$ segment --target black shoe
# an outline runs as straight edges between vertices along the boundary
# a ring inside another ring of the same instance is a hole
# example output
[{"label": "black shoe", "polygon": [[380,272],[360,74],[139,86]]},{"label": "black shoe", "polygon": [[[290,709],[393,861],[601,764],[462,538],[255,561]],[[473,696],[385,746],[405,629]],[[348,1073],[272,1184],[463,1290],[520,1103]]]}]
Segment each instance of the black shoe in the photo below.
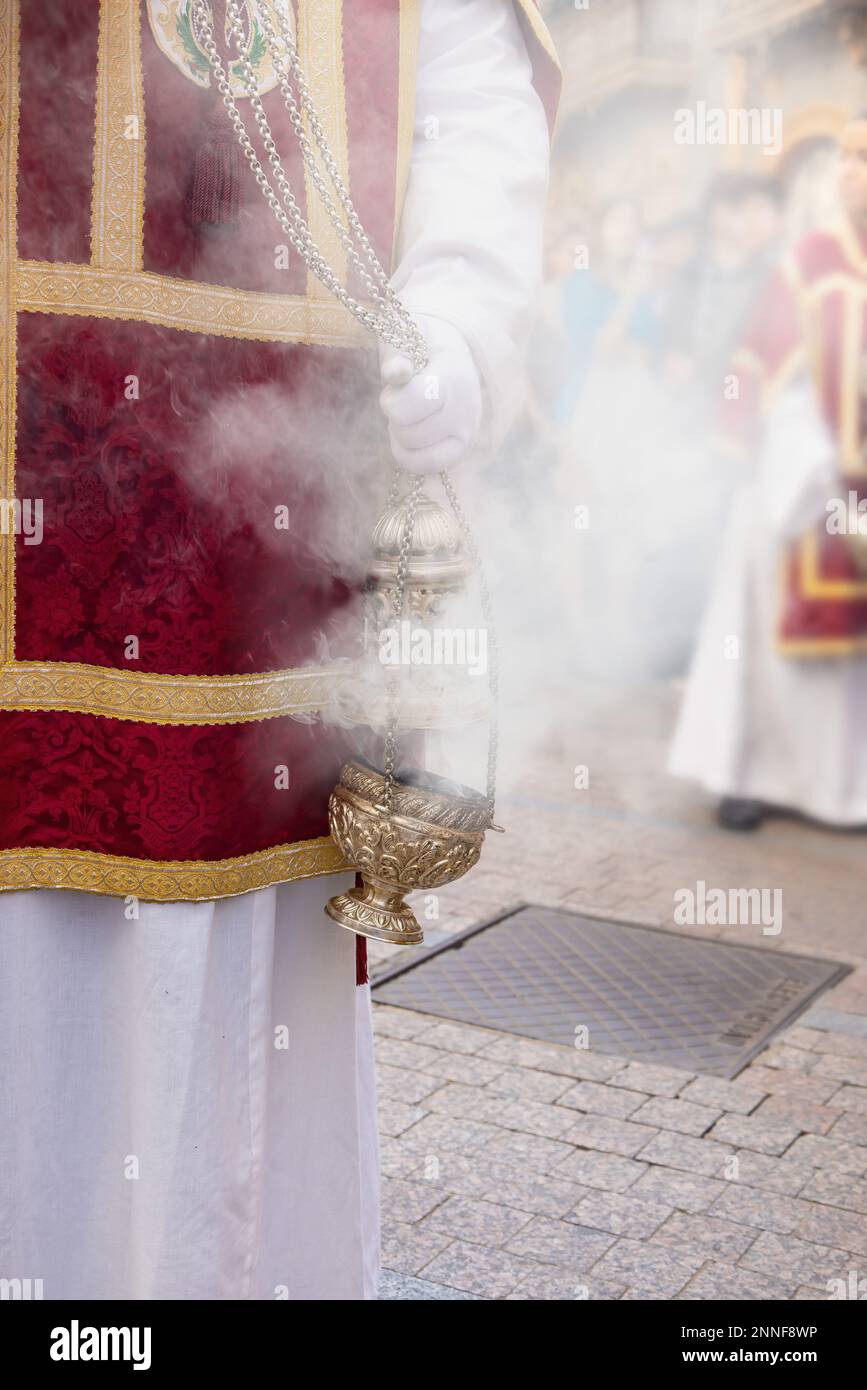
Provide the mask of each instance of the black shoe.
[{"label": "black shoe", "polygon": [[724,797],[718,807],[717,818],[720,825],[731,831],[748,832],[756,830],[764,821],[766,809],[761,802],[746,798]]}]

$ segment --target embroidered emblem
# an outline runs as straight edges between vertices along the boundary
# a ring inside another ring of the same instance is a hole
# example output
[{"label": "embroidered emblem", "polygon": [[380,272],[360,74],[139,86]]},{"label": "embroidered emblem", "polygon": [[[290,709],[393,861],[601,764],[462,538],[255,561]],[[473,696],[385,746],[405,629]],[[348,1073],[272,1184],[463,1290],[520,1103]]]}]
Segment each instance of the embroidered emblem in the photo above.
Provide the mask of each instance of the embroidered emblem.
[{"label": "embroidered emblem", "polygon": [[[147,7],[151,31],[160,50],[184,76],[199,86],[207,88],[211,85],[211,71],[194,13],[193,0],[148,0]],[[265,9],[279,34],[278,11],[287,18],[294,39],[296,28],[291,0],[240,0],[244,29],[246,54],[256,74],[258,91],[261,96],[275,87],[277,79],[261,25],[260,13]],[[236,98],[247,96],[239,64],[235,63],[231,68],[233,94]]]}]

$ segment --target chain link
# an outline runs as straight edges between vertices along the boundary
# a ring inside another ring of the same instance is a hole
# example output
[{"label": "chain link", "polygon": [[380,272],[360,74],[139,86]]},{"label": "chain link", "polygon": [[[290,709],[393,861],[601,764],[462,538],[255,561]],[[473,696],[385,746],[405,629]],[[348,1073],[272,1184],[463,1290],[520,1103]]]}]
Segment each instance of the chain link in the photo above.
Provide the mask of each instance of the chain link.
[{"label": "chain link", "polygon": [[[238,0],[226,0],[227,31],[237,44],[237,63],[280,198],[275,191],[252,144],[216,43],[209,0],[193,0],[193,12],[214,78],[243,153],[266,200],[293,248],[326,288],[371,333],[407,356],[417,374],[428,364],[427,346],[418,325],[392,288],[390,280],[362,226],[332,154],[307,83],[287,16],[278,8],[279,37],[264,6],[257,10],[278,83],[310,180],[350,260],[377,309],[373,311],[350,294],[318,248],[291,189],[260,98],[256,76],[244,44],[243,24]],[[493,825],[498,743],[497,706],[499,674],[498,652],[491,600],[478,551],[448,475],[442,472],[441,481],[477,573],[483,614],[488,628],[491,704],[486,793]],[[394,792],[400,693],[400,680],[395,673],[389,677],[384,758],[384,810],[391,813]],[[398,560],[394,597],[398,621],[403,617],[411,546],[423,477],[416,477],[411,485]],[[399,494],[401,471],[396,463],[387,505],[395,505]],[[304,124],[306,120],[332,188],[321,173],[316,154]],[[347,220],[345,225],[335,202],[335,196]]]}]

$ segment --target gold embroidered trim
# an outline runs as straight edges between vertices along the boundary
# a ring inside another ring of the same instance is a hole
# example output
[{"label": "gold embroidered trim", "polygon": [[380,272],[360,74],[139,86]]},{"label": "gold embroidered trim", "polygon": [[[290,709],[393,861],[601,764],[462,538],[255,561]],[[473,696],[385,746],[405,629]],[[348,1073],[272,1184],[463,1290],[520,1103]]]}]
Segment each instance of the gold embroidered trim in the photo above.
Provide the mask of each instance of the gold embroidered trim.
[{"label": "gold embroidered trim", "polygon": [[207,677],[154,674],[67,662],[15,662],[0,671],[0,708],[10,710],[64,711],[157,724],[186,725],[251,722],[302,713],[320,712],[329,700],[337,673],[336,668],[299,668],[267,673]]},{"label": "gold embroidered trim", "polygon": [[144,271],[126,272],[92,266],[23,261],[18,263],[18,308],[26,311],[101,317],[147,322],[186,331],[267,341],[356,348],[364,339],[364,331],[337,300],[313,301],[306,297],[237,290],[233,288],[175,279]]},{"label": "gold embroidered trim", "polygon": [[561,65],[552,37],[534,0],[515,0],[527,19],[530,27],[536,38],[548,56],[560,71]]},{"label": "gold embroidered trim", "polygon": [[[19,109],[18,77],[19,57],[19,13],[17,1],[0,3],[0,296],[0,369],[3,377],[0,400],[0,469],[4,499],[12,499],[15,494],[16,407],[17,373],[15,268],[17,246],[17,209],[16,205]],[[14,545],[12,537],[0,537],[0,666],[12,658],[14,650],[14,568],[10,561]]]},{"label": "gold embroidered trim", "polygon": [[832,580],[823,578],[820,569],[820,555],[818,534],[810,532],[801,541],[801,569],[803,593],[807,598],[816,599],[824,598],[850,600],[867,599],[867,580]]},{"label": "gold embroidered trim", "polygon": [[865,304],[848,293],[843,300],[843,331],[838,431],[841,471],[848,474],[865,473],[865,464],[861,454],[860,426],[861,422],[861,361]]},{"label": "gold embroidered trim", "polygon": [[145,131],[140,36],[140,10],[136,0],[101,0],[98,45],[96,119],[92,200],[91,259],[94,266],[131,271],[140,270],[143,262],[143,215],[145,168]]},{"label": "gold embroidered trim", "polygon": [[134,896],[142,900],[160,902],[210,900],[250,892],[276,884],[345,871],[350,867],[329,836],[279,846],[242,857],[211,861],[151,861],[88,851],[54,848],[17,848],[0,851],[0,890],[59,888],[107,895]]},{"label": "gold embroidered trim", "polygon": [[776,646],[780,655],[802,657],[827,658],[856,655],[867,652],[867,637],[854,638],[778,639]]},{"label": "gold embroidered trim", "polygon": [[[349,159],[343,52],[343,0],[298,0],[298,50],[312,98],[339,173],[345,185],[349,189]],[[314,242],[343,285],[347,282],[347,254],[310,179],[305,165],[306,219]],[[310,298],[324,301],[331,294],[312,272],[308,270],[307,293]]]},{"label": "gold embroidered trim", "polygon": [[395,188],[395,205],[394,254],[396,256],[401,214],[407,188],[414,136],[417,70],[421,20],[421,0],[400,0],[399,29],[397,138],[397,162]]}]

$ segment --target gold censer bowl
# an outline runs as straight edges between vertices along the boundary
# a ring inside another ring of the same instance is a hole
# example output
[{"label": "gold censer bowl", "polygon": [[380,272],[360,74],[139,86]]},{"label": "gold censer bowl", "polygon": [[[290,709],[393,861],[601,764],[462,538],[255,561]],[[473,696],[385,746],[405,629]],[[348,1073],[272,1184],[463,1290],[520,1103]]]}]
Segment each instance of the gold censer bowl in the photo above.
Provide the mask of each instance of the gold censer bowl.
[{"label": "gold censer bowl", "polygon": [[384,807],[385,777],[358,760],[345,764],[329,802],[330,833],[344,855],[360,874],[361,885],[330,898],[325,910],[334,921],[356,933],[401,945],[421,944],[423,930],[404,897],[412,891],[438,888],[463,876],[479,859],[486,829],[490,826],[490,804],[482,795],[426,773],[395,779],[390,811]]}]

